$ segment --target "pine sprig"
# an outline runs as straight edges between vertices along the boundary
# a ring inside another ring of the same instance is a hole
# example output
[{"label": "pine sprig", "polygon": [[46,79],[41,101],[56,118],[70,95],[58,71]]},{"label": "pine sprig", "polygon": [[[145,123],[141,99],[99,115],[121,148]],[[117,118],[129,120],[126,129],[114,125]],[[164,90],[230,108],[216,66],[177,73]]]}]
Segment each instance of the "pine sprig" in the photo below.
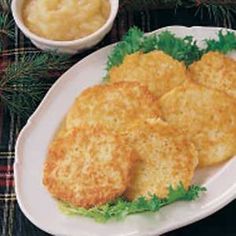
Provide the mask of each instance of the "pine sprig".
[{"label": "pine sprig", "polygon": [[236,16],[236,2],[233,0],[223,1],[225,0],[120,0],[120,10],[127,10],[131,11],[135,10],[137,11],[144,10],[157,9],[161,9],[165,8],[178,10],[176,8],[195,8],[196,12],[195,16],[200,15],[202,19],[205,12],[211,20],[218,25],[223,22],[225,26],[231,27],[231,26],[234,21]]},{"label": "pine sprig", "polygon": [[17,79],[26,78],[35,78],[35,77],[39,78],[43,78],[47,76],[48,76],[48,72],[51,70],[62,70],[66,69],[70,65],[69,60],[69,56],[65,55],[60,55],[49,53],[36,53],[32,55],[23,55],[20,59],[19,61],[9,65],[6,71],[5,70],[5,75],[0,82],[0,85],[4,84],[4,80],[9,80],[17,78]]},{"label": "pine sprig", "polygon": [[99,222],[104,223],[109,220],[114,219],[118,220],[122,219],[128,215],[133,214],[145,212],[157,212],[161,208],[165,206],[173,203],[177,201],[190,201],[194,200],[198,198],[202,192],[206,191],[206,188],[195,185],[192,186],[186,191],[182,184],[181,184],[176,188],[169,187],[169,193],[167,198],[161,199],[154,195],[150,194],[150,198],[143,197],[139,197],[138,199],[131,202],[126,200],[122,198],[118,198],[118,199],[114,201],[101,206],[88,209],[81,208],[72,206],[70,204],[63,202],[59,202],[59,207],[62,212],[68,215],[72,216],[81,215],[87,217],[93,218],[95,221]]},{"label": "pine sprig", "polygon": [[62,71],[68,68],[70,65],[68,61],[69,56],[62,55],[62,56],[57,55],[53,55],[49,53],[40,53],[42,54],[28,55],[22,56],[19,61],[13,63],[8,66],[1,76],[0,81],[0,102],[6,106],[10,111],[18,115],[23,118],[27,118],[35,109],[39,103],[50,86],[51,84],[44,78],[49,78],[51,71],[60,69]]},{"label": "pine sprig", "polygon": [[236,22],[235,21],[236,13],[236,3],[232,1],[232,3],[227,3],[231,1],[229,1],[225,3],[224,1],[217,1],[220,3],[213,3],[210,1],[199,1],[199,5],[198,3],[197,8],[195,15],[200,15],[201,19],[203,20],[205,14],[208,16],[211,21],[217,25],[221,25],[222,22],[225,26],[232,28],[232,23]]},{"label": "pine sprig", "polygon": [[234,7],[235,2],[232,0],[224,1],[226,0],[120,0],[120,9],[133,10],[141,10],[153,8],[156,9],[164,8],[183,7],[187,8],[198,7],[201,5],[208,6],[223,6],[223,7],[227,6]]},{"label": "pine sprig", "polygon": [[11,6],[10,8],[11,2],[11,0],[1,0],[0,3],[0,11],[3,12],[10,12]]},{"label": "pine sprig", "polygon": [[17,81],[11,81],[15,83],[8,83],[6,87],[2,89],[3,88],[0,88],[1,96],[0,94],[1,102],[2,104],[9,109],[10,112],[18,115],[24,119],[28,118],[29,115],[34,111],[38,104],[38,103],[43,97],[45,93],[49,87],[49,85],[43,83],[35,79],[32,79],[30,85],[28,79],[21,79]]},{"label": "pine sprig", "polygon": [[9,15],[9,14],[4,13],[0,13],[0,53],[3,50],[4,44],[7,39],[8,38],[13,39],[14,37],[14,30],[13,25],[14,27],[14,22]]},{"label": "pine sprig", "polygon": [[190,2],[192,6],[193,0],[121,0],[120,3],[120,9],[123,10],[123,9],[130,10],[139,10],[163,8],[174,8],[178,7],[189,6]]}]

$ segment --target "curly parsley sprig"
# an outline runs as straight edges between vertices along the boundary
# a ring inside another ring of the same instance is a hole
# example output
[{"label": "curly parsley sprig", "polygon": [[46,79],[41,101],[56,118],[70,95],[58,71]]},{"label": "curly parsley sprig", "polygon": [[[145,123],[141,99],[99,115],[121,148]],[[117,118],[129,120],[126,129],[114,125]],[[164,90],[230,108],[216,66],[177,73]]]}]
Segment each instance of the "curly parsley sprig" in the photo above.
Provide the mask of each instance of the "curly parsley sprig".
[{"label": "curly parsley sprig", "polygon": [[206,49],[205,49],[204,53],[211,51],[217,51],[225,54],[234,50],[236,50],[236,34],[232,32],[227,32],[225,35],[221,30],[218,35],[218,39],[217,40],[211,39],[205,40],[205,41],[207,45]]},{"label": "curly parsley sprig", "polygon": [[227,53],[236,49],[236,35],[232,32],[228,32],[224,33],[220,31],[216,40],[210,39],[205,40],[206,46],[205,48],[201,49],[197,46],[197,42],[193,38],[192,36],[187,36],[183,38],[177,37],[172,33],[168,31],[164,31],[157,35],[145,36],[141,30],[136,27],[132,27],[124,37],[123,40],[116,45],[108,58],[107,65],[108,72],[113,66],[117,66],[121,64],[124,60],[125,56],[139,51],[146,53],[155,50],[161,50],[168,54],[177,60],[184,62],[187,66],[200,59],[203,54],[209,51],[218,51],[222,53]]},{"label": "curly parsley sprig", "polygon": [[122,198],[119,198],[112,202],[110,202],[101,206],[95,207],[88,209],[76,207],[64,202],[59,202],[59,207],[61,211],[67,215],[74,216],[79,215],[92,218],[97,222],[104,223],[109,220],[114,219],[118,220],[122,219],[128,215],[137,213],[148,212],[157,212],[161,208],[174,202],[183,200],[184,201],[190,201],[194,200],[198,198],[202,192],[206,191],[206,188],[197,185],[193,185],[186,191],[181,183],[176,189],[169,187],[169,193],[167,198],[161,199],[156,196],[150,194],[150,198],[140,197],[136,200],[132,201],[128,201]]}]

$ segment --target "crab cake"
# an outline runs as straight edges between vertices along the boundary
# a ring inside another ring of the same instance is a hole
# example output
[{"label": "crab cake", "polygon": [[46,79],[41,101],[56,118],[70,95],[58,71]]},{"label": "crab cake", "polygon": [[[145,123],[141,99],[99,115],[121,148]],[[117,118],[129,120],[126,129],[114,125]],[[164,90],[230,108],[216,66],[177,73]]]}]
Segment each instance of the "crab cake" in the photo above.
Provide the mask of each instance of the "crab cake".
[{"label": "crab cake", "polygon": [[143,119],[160,116],[160,111],[157,99],[145,86],[143,86],[136,82],[120,82],[118,83],[103,85],[97,85],[86,90],[77,98],[66,119],[66,128],[69,129],[80,125],[83,123],[87,123],[91,125],[96,124],[101,124],[113,130],[118,131],[125,129],[129,123],[133,122],[137,119]]},{"label": "crab cake", "polygon": [[150,194],[154,194],[161,198],[167,197],[170,186],[175,187],[182,183],[186,189],[189,187],[196,167],[198,162],[197,153],[193,144],[186,140],[180,132],[159,119],[158,120],[152,119],[154,120],[141,121],[130,127],[129,127],[124,135],[127,139],[132,147],[136,150],[140,158],[137,162],[133,171],[130,185],[124,194],[130,201],[142,196],[150,197]]},{"label": "crab cake", "polygon": [[110,82],[125,81],[137,81],[147,86],[151,92],[153,92],[158,98],[175,87],[183,83],[186,79],[186,68],[184,64],[174,59],[170,56],[161,51],[151,51],[153,52],[145,53],[139,52],[126,56],[122,64],[116,67],[112,67],[109,72]]},{"label": "crab cake", "polygon": [[54,140],[49,148],[48,156],[45,162],[43,181],[49,192],[56,198],[60,200],[65,201],[76,206],[88,208],[94,206],[102,204],[114,199],[122,194],[125,190],[129,183],[131,170],[135,159],[135,153],[126,143],[122,138],[101,127],[82,126],[71,130],[64,135]]},{"label": "crab cake", "polygon": [[233,59],[222,54],[218,52],[209,52],[203,56],[201,60],[194,63],[190,66],[189,70],[189,74],[192,79],[193,80],[209,88],[218,89],[216,90],[222,91],[235,98],[236,98],[236,61]]},{"label": "crab cake", "polygon": [[209,166],[221,162],[230,158],[236,154],[236,103],[231,97],[222,92],[204,87],[200,85],[188,82],[174,89],[163,96],[160,100],[160,104],[164,120],[184,132],[187,137],[192,140],[196,147],[199,154],[199,160],[200,166]]}]

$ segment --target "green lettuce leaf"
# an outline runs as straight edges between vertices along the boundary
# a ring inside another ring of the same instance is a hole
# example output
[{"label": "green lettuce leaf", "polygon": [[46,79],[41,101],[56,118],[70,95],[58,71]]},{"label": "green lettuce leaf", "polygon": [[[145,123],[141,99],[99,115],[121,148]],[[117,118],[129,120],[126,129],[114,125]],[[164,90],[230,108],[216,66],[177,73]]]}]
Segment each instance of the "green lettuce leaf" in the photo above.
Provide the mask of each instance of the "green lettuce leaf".
[{"label": "green lettuce leaf", "polygon": [[59,202],[59,209],[65,214],[71,216],[75,216],[79,215],[92,218],[97,222],[104,223],[109,220],[113,219],[118,220],[122,219],[128,215],[133,214],[145,212],[157,212],[161,208],[174,202],[179,201],[191,201],[197,199],[200,195],[200,193],[206,191],[206,188],[201,186],[193,185],[186,191],[182,184],[181,184],[176,188],[169,187],[169,193],[167,198],[161,199],[154,195],[150,194],[150,198],[140,197],[136,200],[132,201],[128,201],[123,198],[119,198],[114,201],[100,206],[87,209],[73,206],[65,202]]}]

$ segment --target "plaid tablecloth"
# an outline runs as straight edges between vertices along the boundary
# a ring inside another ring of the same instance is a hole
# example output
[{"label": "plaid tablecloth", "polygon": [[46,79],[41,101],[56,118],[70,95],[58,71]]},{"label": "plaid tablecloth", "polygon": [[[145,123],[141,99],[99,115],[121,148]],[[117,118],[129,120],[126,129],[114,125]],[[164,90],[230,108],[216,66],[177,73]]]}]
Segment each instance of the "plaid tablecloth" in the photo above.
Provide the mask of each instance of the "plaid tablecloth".
[{"label": "plaid tablecloth", "polygon": [[[48,235],[40,230],[28,221],[26,217],[22,213],[17,203],[14,188],[13,168],[14,158],[14,147],[17,136],[21,128],[26,123],[16,116],[11,114],[1,106],[0,109],[0,236],[39,236]],[[126,32],[130,26],[136,25],[146,32],[165,26],[172,25],[183,25],[187,26],[200,25],[209,25],[214,26],[214,22],[209,21],[207,15],[202,18],[198,17],[194,17],[195,10],[191,10],[178,9],[176,13],[172,10],[163,10],[155,10],[135,12],[127,11],[120,12],[109,35],[97,46],[90,50],[82,54],[76,56],[72,58],[72,62],[79,60],[88,54],[104,46],[117,41],[121,39],[122,35]],[[235,222],[236,206],[236,200],[217,213],[199,222],[178,230],[165,234],[174,236],[195,235],[205,235],[209,236],[213,235],[236,236],[236,226]],[[22,33],[15,26],[15,38],[7,43],[5,50],[0,56],[0,65],[3,65],[10,62],[16,61],[21,54],[27,52],[32,55],[38,51]],[[62,72],[54,71],[51,80],[56,80]],[[235,22],[231,27],[236,29]],[[5,66],[0,66],[0,69],[3,70]],[[44,213],[47,214],[47,208]]]}]

